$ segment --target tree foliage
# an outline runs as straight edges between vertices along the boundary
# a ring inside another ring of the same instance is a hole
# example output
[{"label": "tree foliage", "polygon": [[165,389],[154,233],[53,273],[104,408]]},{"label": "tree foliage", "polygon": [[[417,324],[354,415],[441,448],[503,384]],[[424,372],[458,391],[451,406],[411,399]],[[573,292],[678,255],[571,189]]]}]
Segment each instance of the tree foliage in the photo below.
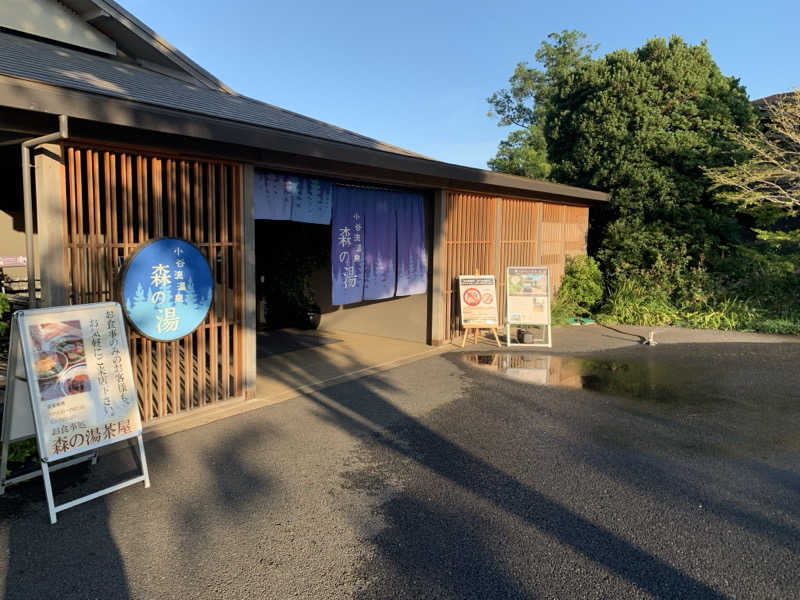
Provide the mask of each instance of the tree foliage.
[{"label": "tree foliage", "polygon": [[740,230],[734,212],[718,205],[701,168],[731,165],[742,152],[730,134],[756,121],[744,89],[735,78],[724,76],[712,59],[705,44],[691,46],[675,35],[668,41],[656,37],[637,50],[617,50],[574,71],[553,96],[545,117],[544,128],[554,180],[611,192],[610,209],[593,223],[601,235],[600,260],[611,269],[648,268],[659,257],[675,260],[686,251],[696,258],[735,241]]},{"label": "tree foliage", "polygon": [[548,178],[550,171],[543,128],[547,110],[555,93],[564,80],[575,70],[591,61],[591,56],[598,46],[586,43],[586,33],[564,30],[559,34],[551,33],[541,46],[534,54],[535,61],[543,68],[530,67],[526,61],[518,63],[509,81],[509,88],[497,91],[488,100],[492,108],[489,115],[498,117],[498,126],[515,126],[519,128],[511,132],[506,140],[501,140],[496,157],[488,161],[488,165],[492,170],[542,179]]},{"label": "tree foliage", "polygon": [[495,171],[544,180],[548,178],[551,168],[547,158],[547,147],[541,127],[531,125],[528,128],[512,131],[506,139],[500,142],[496,156],[488,161],[489,168]]},{"label": "tree foliage", "polygon": [[[696,326],[761,328],[758,323],[771,323],[767,330],[800,328],[800,279],[797,268],[800,247],[787,251],[788,242],[800,242],[800,95],[782,97],[766,106],[769,126],[761,132],[757,115],[738,79],[722,74],[705,44],[690,45],[679,37],[650,39],[639,48],[617,50],[600,57],[593,56],[595,49],[580,32],[565,31],[550,35],[535,54],[538,67],[518,64],[506,88],[488,98],[500,125],[517,125],[489,165],[495,169],[519,174],[548,173],[549,180],[610,192],[611,200],[606,210],[591,210],[590,252],[597,258],[604,273],[607,294],[603,311],[615,318]],[[754,226],[758,240],[749,229]]]},{"label": "tree foliage", "polygon": [[[597,59],[592,56],[597,47],[587,43],[585,34],[568,31],[550,35],[534,55],[542,68],[529,68],[526,63],[518,64],[507,88],[489,98],[501,125],[511,124],[540,129],[546,145],[550,180],[607,191],[612,195],[608,211],[594,211],[591,240],[605,271],[622,272],[647,270],[660,259],[674,264],[712,253],[739,240],[741,231],[733,209],[719,205],[702,168],[729,166],[742,156],[742,149],[731,133],[755,123],[755,114],[738,79],[723,76],[704,43],[691,46],[678,37],[652,39],[636,50],[617,50]],[[520,172],[519,162],[501,161],[500,153],[493,162],[511,172]],[[525,140],[520,136],[501,143],[512,146]],[[515,148],[516,156],[524,155],[522,148]]]},{"label": "tree foliage", "polygon": [[[761,103],[763,127],[752,127],[733,132],[731,136],[749,154],[747,159],[732,166],[706,169],[706,173],[723,196],[741,210],[753,216],[757,225],[768,227],[797,215],[800,210],[800,90],[768,99]],[[756,228],[759,238],[774,244],[789,243],[800,244],[800,229],[791,227],[779,227],[771,230]]]}]

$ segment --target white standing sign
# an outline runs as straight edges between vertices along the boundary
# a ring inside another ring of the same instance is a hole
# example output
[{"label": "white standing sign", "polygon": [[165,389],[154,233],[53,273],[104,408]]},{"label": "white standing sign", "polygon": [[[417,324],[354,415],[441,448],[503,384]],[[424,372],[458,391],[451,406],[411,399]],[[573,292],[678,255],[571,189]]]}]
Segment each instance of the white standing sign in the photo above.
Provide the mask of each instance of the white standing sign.
[{"label": "white standing sign", "polygon": [[466,275],[459,275],[459,293],[461,313],[461,322],[465,332],[462,341],[462,347],[464,346],[470,329],[474,330],[475,343],[478,343],[478,334],[480,329],[490,329],[499,347],[500,343],[497,335],[498,319],[498,311],[496,287],[494,275],[481,275],[477,274],[472,276]]},{"label": "white standing sign", "polygon": [[459,280],[460,302],[462,326],[479,327],[498,327],[498,317],[496,288],[494,275],[460,275]]},{"label": "white standing sign", "polygon": [[[52,523],[56,523],[56,513],[81,503],[139,482],[150,485],[142,439],[142,430],[122,311],[117,303],[92,304],[18,311],[12,321],[6,397],[3,416],[1,494],[5,485],[42,474]],[[142,471],[140,476],[59,506],[54,505],[49,472],[89,458],[95,461],[98,448],[132,438],[138,439]],[[41,471],[12,479],[5,479],[9,442],[35,436],[42,467]]]},{"label": "white standing sign", "polygon": [[[520,267],[508,266],[506,274],[506,310],[506,337],[507,345],[517,344],[531,346],[544,346],[551,347],[551,318],[550,295],[549,266]],[[511,332],[511,325],[516,326],[541,326],[546,333],[547,340],[545,344],[544,336],[529,343],[512,341]]]}]

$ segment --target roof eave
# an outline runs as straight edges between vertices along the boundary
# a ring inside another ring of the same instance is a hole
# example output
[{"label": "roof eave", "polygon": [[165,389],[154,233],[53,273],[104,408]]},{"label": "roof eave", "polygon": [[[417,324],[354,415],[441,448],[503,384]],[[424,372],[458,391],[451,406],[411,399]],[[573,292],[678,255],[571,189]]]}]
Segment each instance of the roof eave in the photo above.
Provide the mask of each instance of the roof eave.
[{"label": "roof eave", "polygon": [[7,76],[0,75],[0,106],[50,114],[65,114],[71,117],[108,124],[213,141],[340,162],[345,162],[449,181],[449,187],[467,189],[473,185],[519,196],[538,197],[552,201],[567,201],[572,203],[603,204],[610,200],[607,193],[458,165],[425,158],[394,153],[296,133],[191,113]]}]

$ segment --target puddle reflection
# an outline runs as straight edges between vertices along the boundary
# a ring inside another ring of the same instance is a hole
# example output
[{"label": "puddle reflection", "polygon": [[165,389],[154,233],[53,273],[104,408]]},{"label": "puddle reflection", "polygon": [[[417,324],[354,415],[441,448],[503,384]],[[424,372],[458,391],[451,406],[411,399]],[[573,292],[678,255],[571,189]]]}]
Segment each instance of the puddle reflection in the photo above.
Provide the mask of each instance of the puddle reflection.
[{"label": "puddle reflection", "polygon": [[660,401],[673,401],[679,395],[686,399],[686,392],[681,383],[683,377],[673,369],[658,363],[573,357],[515,352],[497,353],[463,353],[462,359],[476,367],[490,370],[510,379],[542,385],[552,385],[576,389],[585,389],[622,396]]}]

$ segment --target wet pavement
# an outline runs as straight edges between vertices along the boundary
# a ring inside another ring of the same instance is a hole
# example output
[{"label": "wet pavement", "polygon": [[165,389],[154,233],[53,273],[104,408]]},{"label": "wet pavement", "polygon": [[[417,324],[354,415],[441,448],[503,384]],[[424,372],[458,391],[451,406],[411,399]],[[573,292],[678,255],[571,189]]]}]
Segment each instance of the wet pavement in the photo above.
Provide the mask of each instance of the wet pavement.
[{"label": "wet pavement", "polygon": [[[372,539],[383,551],[364,571],[378,574],[359,598],[538,598],[800,598],[800,509],[800,346],[792,344],[713,343],[626,347],[574,356],[525,352],[468,352],[449,355],[471,384],[463,397],[418,421],[392,430],[385,447],[373,449],[372,469],[382,473],[387,497],[380,510],[390,527]],[[381,476],[361,481],[366,489],[380,489]],[[384,473],[401,473],[399,481],[388,479]]]},{"label": "wet pavement", "polygon": [[643,401],[664,402],[679,404],[705,404],[725,400],[714,385],[711,389],[703,384],[710,377],[708,364],[687,360],[684,347],[679,355],[673,356],[647,348],[638,353],[635,358],[610,358],[599,355],[575,357],[520,351],[496,352],[464,352],[459,357],[468,364],[514,380],[541,385],[550,385],[567,388],[589,390]]},{"label": "wet pavement", "polygon": [[[659,346],[644,347],[630,330],[589,329],[557,331],[553,352],[470,350],[429,357],[391,370],[308,393],[286,402],[147,443],[152,488],[133,487],[60,514],[57,526],[48,525],[40,481],[10,488],[0,502],[0,596],[7,598],[453,598],[800,598],[800,342],[765,336],[673,330],[658,333]],[[133,467],[130,451],[102,457],[98,465],[59,472],[55,490],[62,498],[99,488]]]}]

